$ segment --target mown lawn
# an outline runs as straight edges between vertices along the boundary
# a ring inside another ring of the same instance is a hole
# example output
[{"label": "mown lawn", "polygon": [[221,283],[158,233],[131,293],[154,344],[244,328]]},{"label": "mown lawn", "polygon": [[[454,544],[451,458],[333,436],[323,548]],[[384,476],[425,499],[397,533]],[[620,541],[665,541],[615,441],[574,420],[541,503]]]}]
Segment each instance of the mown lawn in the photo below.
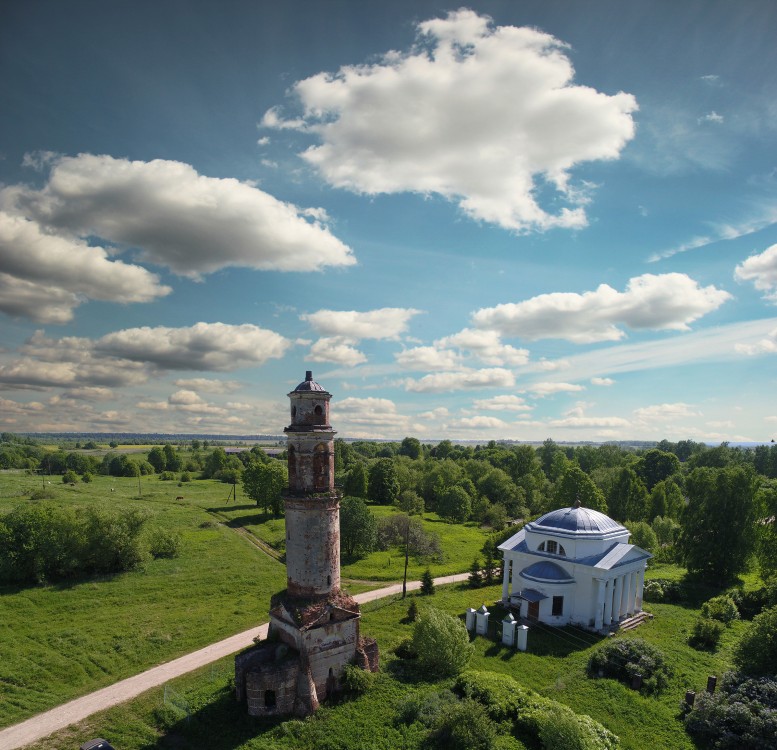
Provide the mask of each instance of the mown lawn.
[{"label": "mown lawn", "polygon": [[[452,684],[448,681],[430,682],[408,674],[390,651],[412,632],[412,625],[404,621],[409,601],[394,597],[363,606],[362,631],[379,638],[382,672],[368,693],[357,700],[326,707],[310,720],[268,723],[248,718],[234,700],[231,692],[232,658],[174,681],[165,689],[160,687],[127,704],[105,712],[34,746],[34,750],[67,750],[88,737],[104,736],[123,750],[161,750],[172,747],[188,750],[330,750],[373,750],[420,750],[422,737],[417,727],[404,727],[395,721],[397,705],[414,691],[440,690]],[[739,622],[725,633],[718,653],[696,652],[684,643],[696,611],[673,605],[648,605],[656,618],[639,629],[636,634],[662,649],[675,670],[667,690],[655,697],[641,695],[612,680],[588,678],[585,667],[592,652],[603,639],[569,627],[561,630],[530,629],[527,653],[516,652],[488,639],[476,637],[472,668],[507,673],[524,685],[592,717],[620,736],[624,750],[691,750],[693,746],[679,718],[679,706],[687,689],[703,690],[709,673],[719,675],[728,668],[732,644],[745,625]],[[501,595],[501,587],[495,586],[474,590],[459,586],[440,587],[432,597],[415,597],[421,607],[431,605],[461,616],[467,607],[489,606],[493,620],[501,619],[501,611],[493,604]]]}]

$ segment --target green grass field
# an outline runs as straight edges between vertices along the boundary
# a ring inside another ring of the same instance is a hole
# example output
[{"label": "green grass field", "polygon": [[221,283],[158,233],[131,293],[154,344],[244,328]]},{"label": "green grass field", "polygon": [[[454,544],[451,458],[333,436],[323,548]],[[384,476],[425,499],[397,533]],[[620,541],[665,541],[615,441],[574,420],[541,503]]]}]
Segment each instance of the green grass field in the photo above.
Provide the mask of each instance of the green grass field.
[{"label": "green grass field", "polygon": [[[412,692],[436,690],[451,685],[450,681],[431,682],[407,677],[390,651],[412,631],[412,626],[403,622],[409,601],[391,598],[363,606],[362,630],[380,640],[382,670],[370,691],[357,700],[323,708],[310,720],[268,723],[249,718],[233,699],[230,683],[233,665],[230,657],[172,682],[165,688],[155,688],[134,701],[99,714],[34,746],[34,750],[67,750],[90,737],[104,736],[122,750],[161,750],[172,747],[190,750],[315,750],[334,748],[345,750],[421,750],[421,735],[394,722],[396,706]],[[474,638],[475,652],[471,668],[507,673],[524,685],[592,717],[620,736],[624,750],[693,750],[679,718],[679,705],[687,689],[703,690],[709,674],[721,674],[729,667],[731,646],[746,624],[737,623],[725,632],[720,649],[714,654],[693,651],[684,642],[696,614],[695,610],[673,605],[649,605],[656,619],[642,626],[636,634],[663,649],[674,669],[669,687],[657,697],[643,696],[614,681],[587,677],[585,670],[589,655],[603,640],[569,627],[560,630],[531,628],[527,653],[520,653],[483,637]],[[431,605],[460,616],[467,607],[488,603],[494,619],[502,617],[493,603],[502,593],[499,585],[473,590],[460,586],[440,587],[433,597],[416,597],[421,607]]]},{"label": "green grass field", "polygon": [[[285,534],[284,520],[266,518],[258,507],[241,499],[226,503],[231,486],[205,479],[180,484],[151,476],[138,478],[95,477],[92,483],[63,484],[60,477],[41,478],[18,472],[0,472],[0,514],[27,500],[32,493],[45,488],[54,498],[44,501],[73,506],[109,502],[112,508],[142,507],[152,512],[151,525],[179,531],[183,538],[182,555],[174,560],[151,560],[143,571],[126,573],[107,578],[70,581],[52,586],[0,587],[0,683],[4,692],[0,705],[0,726],[7,726],[67,700],[266,621],[270,596],[285,587],[285,567],[266,553],[281,549]],[[443,523],[431,515],[424,525],[440,533],[445,562],[430,565],[435,576],[466,570],[486,537],[479,528]],[[402,579],[403,555],[398,549],[377,553],[343,566],[343,583],[353,594]],[[428,563],[411,560],[409,579],[419,578]],[[376,516],[396,512],[392,508],[375,507]]]}]

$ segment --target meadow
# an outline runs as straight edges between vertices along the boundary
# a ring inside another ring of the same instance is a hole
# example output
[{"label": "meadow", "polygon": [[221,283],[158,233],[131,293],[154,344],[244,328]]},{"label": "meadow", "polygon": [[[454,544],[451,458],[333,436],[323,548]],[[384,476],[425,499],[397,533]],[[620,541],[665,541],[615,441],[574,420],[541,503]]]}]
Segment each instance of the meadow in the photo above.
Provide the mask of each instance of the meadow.
[{"label": "meadow", "polygon": [[[69,580],[49,585],[0,587],[0,683],[4,691],[0,706],[0,727],[10,725],[61,703],[266,621],[271,595],[285,588],[285,569],[281,561],[285,531],[283,519],[271,519],[238,492],[238,500],[227,502],[231,486],[208,479],[179,484],[152,476],[137,478],[94,477],[92,483],[63,484],[60,477],[39,477],[19,471],[0,471],[0,514],[8,511],[43,489],[52,498],[38,501],[74,506],[108,502],[114,508],[142,507],[152,513],[148,526],[178,532],[183,539],[179,558],[148,560],[143,569],[107,577]],[[466,570],[487,536],[478,526],[448,524],[431,514],[423,524],[440,535],[444,562],[430,565],[435,576]],[[352,594],[402,579],[404,561],[401,550],[391,549],[343,565],[343,584]],[[411,559],[409,578],[419,578],[428,563]],[[396,512],[392,508],[372,507],[377,516]]]},{"label": "meadow", "polygon": [[[363,606],[362,631],[378,638],[381,648],[381,671],[365,696],[324,707],[310,719],[269,722],[249,718],[234,700],[231,686],[232,658],[228,658],[148,692],[133,701],[104,712],[31,747],[35,750],[66,750],[92,736],[104,736],[123,750],[160,750],[173,747],[188,750],[324,750],[360,750],[421,749],[423,736],[418,726],[407,727],[396,721],[397,707],[412,693],[427,693],[451,686],[452,680],[430,681],[410,670],[390,652],[413,631],[406,619],[408,601],[394,597]],[[738,623],[726,631],[717,653],[696,652],[685,643],[697,611],[691,607],[649,604],[656,618],[640,627],[636,635],[662,648],[674,669],[668,688],[657,696],[644,696],[613,680],[589,678],[586,673],[587,660],[603,639],[572,628],[530,630],[528,651],[522,654],[491,639],[476,637],[471,668],[509,674],[525,686],[591,716],[620,736],[624,750],[690,750],[695,746],[684,732],[678,709],[687,689],[703,690],[708,675],[721,674],[729,667],[731,646],[746,625]],[[432,597],[413,596],[421,608],[430,605],[460,616],[468,606],[489,605],[493,619],[502,619],[496,602],[502,591],[498,585],[475,590],[458,586],[439,587]]]}]

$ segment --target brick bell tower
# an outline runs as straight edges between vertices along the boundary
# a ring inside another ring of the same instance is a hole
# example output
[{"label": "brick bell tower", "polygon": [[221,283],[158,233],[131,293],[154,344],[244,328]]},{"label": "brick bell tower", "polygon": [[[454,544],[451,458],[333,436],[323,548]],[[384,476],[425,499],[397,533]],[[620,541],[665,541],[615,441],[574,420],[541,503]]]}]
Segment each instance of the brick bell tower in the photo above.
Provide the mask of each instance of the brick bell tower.
[{"label": "brick bell tower", "polygon": [[339,495],[334,486],[334,431],[329,422],[329,406],[331,394],[313,380],[311,371],[307,371],[305,380],[289,393],[291,416],[291,424],[283,430],[287,435],[288,470],[289,480],[288,493],[285,498],[286,538],[287,592],[290,597],[324,598],[340,589],[340,566]]},{"label": "brick bell tower", "polygon": [[289,484],[285,498],[287,589],[272,598],[268,639],[238,654],[235,659],[235,687],[237,700],[246,703],[250,716],[272,716],[290,714],[305,716],[316,710],[320,702],[338,691],[344,667],[351,662],[366,670],[377,671],[379,658],[377,643],[372,639],[361,637],[359,632],[360,610],[355,600],[340,589],[340,494],[334,486],[334,431],[329,422],[330,393],[312,379],[312,371],[307,371],[305,380],[289,393],[291,424],[286,428]]}]

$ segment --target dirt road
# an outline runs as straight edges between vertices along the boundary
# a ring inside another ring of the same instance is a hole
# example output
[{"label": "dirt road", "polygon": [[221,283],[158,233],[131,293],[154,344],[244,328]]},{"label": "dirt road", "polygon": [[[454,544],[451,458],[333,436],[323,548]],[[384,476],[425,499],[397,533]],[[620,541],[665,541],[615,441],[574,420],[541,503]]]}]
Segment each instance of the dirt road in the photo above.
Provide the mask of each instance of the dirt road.
[{"label": "dirt road", "polygon": [[[249,646],[255,637],[266,637],[268,625],[267,623],[235,635],[169,662],[159,665],[141,673],[37,715],[23,722],[0,730],[0,750],[16,750],[41,739],[92,714],[131,699],[152,688]],[[355,595],[354,599],[361,604],[401,593],[402,583]],[[441,585],[465,581],[469,574],[464,573],[435,579],[435,585]],[[407,583],[408,590],[420,589],[420,580]]]}]

